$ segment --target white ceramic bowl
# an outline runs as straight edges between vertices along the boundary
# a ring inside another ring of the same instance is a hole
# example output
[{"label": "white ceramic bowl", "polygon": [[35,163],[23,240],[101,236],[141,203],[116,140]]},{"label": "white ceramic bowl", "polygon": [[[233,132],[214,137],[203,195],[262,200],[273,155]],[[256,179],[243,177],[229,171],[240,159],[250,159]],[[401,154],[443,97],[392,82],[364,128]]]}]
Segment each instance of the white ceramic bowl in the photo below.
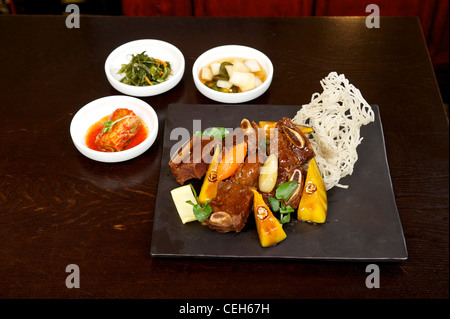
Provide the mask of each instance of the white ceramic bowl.
[{"label": "white ceramic bowl", "polygon": [[[149,149],[156,139],[158,131],[158,120],[157,115],[153,108],[145,102],[137,98],[133,97],[118,95],[120,96],[109,96],[97,99],[83,106],[75,115],[72,120],[70,127],[70,133],[74,144],[79,151],[88,158],[98,161],[112,163],[125,161],[137,157]],[[93,150],[87,147],[86,142],[86,135],[90,127],[104,117],[111,113],[118,108],[126,108],[134,111],[136,115],[140,117],[146,124],[148,128],[148,136],[144,141],[132,148],[118,152],[104,152]]]},{"label": "white ceramic bowl", "polygon": [[[225,45],[210,49],[198,57],[193,66],[192,70],[194,83],[200,92],[207,97],[218,102],[227,103],[243,103],[255,99],[264,93],[269,87],[272,81],[274,69],[271,60],[263,53],[253,48],[239,45]],[[213,62],[223,58],[233,58],[256,59],[266,72],[267,78],[261,85],[249,91],[238,93],[229,93],[219,92],[205,86],[200,80],[199,76],[201,68]]]},{"label": "white ceramic bowl", "polygon": [[[133,96],[144,97],[157,95],[165,92],[177,85],[183,76],[185,68],[185,60],[181,51],[176,47],[169,43],[160,40],[148,39],[144,39],[126,43],[113,50],[107,58],[104,66],[107,79],[112,86],[121,93]],[[117,73],[123,64],[129,63],[132,54],[142,53],[144,50],[148,56],[170,62],[172,69],[172,73],[167,80],[162,83],[151,86],[147,86],[139,87],[121,83],[120,80],[125,75]]]}]

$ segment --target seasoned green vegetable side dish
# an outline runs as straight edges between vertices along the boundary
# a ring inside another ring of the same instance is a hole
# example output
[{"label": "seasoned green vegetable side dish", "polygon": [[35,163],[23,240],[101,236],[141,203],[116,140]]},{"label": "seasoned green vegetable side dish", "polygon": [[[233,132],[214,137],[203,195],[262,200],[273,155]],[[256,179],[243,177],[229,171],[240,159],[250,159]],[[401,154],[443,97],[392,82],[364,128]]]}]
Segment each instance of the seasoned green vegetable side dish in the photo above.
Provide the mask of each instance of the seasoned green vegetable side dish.
[{"label": "seasoned green vegetable side dish", "polygon": [[149,86],[161,83],[165,81],[171,73],[172,69],[171,68],[170,62],[164,61],[150,57],[144,52],[135,55],[133,54],[129,63],[127,64],[122,64],[122,66],[118,72],[118,74],[125,74],[123,78],[119,81],[123,83],[134,86]]}]

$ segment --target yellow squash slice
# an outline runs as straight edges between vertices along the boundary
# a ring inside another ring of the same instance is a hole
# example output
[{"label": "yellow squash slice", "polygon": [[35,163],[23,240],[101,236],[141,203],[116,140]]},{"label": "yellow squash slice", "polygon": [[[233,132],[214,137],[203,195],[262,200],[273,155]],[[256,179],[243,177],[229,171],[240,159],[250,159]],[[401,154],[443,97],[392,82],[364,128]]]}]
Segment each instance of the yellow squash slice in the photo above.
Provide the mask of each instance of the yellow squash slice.
[{"label": "yellow squash slice", "polygon": [[284,240],[287,236],[283,229],[282,225],[278,220],[273,214],[269,208],[265,203],[261,194],[257,190],[253,189],[254,197],[254,201],[253,206],[257,230],[261,246],[266,247],[272,246]]},{"label": "yellow squash slice", "polygon": [[199,204],[204,205],[207,201],[211,200],[216,197],[217,193],[218,182],[217,175],[218,171],[219,161],[220,149],[218,144],[215,149],[214,154],[210,163],[202,185],[200,193],[198,197],[199,201]]},{"label": "yellow squash slice", "polygon": [[298,210],[298,219],[301,220],[316,223],[323,223],[326,221],[327,213],[327,198],[326,189],[321,175],[315,159],[313,157],[310,161],[304,186]]}]

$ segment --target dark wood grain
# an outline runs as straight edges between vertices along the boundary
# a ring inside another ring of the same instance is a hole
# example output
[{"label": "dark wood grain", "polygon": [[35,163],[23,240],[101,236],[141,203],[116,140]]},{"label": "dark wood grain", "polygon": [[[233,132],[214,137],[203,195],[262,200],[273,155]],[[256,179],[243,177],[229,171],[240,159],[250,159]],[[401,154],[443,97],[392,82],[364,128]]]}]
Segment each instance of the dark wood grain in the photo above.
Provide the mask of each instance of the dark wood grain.
[{"label": "dark wood grain", "polygon": [[[82,17],[79,29],[66,29],[63,17],[0,16],[0,111],[1,116],[0,137],[0,298],[353,298],[448,298],[448,124],[419,22],[416,18],[381,18],[381,29],[366,29],[364,18],[164,18]],[[354,262],[242,261],[187,259],[151,259],[150,250],[155,201],[162,155],[162,130],[151,149],[136,159],[118,164],[97,163],[81,155],[72,143],[68,129],[74,114],[86,103],[104,96],[118,94],[107,82],[103,69],[104,60],[114,48],[126,42],[141,38],[154,38],[168,41],[182,50],[186,60],[186,72],[180,84],[167,93],[142,99],[155,107],[162,128],[169,103],[207,104],[212,102],[196,91],[190,72],[196,57],[209,48],[229,43],[249,45],[263,51],[272,59],[275,69],[273,83],[268,92],[250,103],[300,105],[308,103],[313,93],[321,91],[319,81],[331,71],[342,73],[360,90],[369,103],[379,104],[391,176],[410,258],[403,263],[380,263],[381,289],[368,289],[365,285],[367,264]],[[69,289],[65,287],[66,265],[74,263],[81,268],[81,289]]]}]

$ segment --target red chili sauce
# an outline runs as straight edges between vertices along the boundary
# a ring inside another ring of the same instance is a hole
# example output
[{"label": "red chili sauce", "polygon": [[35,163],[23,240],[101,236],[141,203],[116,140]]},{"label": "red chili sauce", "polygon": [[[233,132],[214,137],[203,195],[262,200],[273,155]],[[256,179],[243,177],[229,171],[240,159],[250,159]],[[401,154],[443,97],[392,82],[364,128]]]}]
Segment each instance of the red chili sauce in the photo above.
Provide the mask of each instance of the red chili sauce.
[{"label": "red chili sauce", "polygon": [[[97,137],[101,132],[104,127],[103,122],[108,121],[109,115],[107,115],[97,122],[91,126],[88,130],[86,137],[86,143],[87,147],[93,150],[103,152],[105,151],[100,150],[95,142]],[[148,134],[148,128],[145,122],[141,120],[142,124],[141,127],[135,136],[131,140],[126,149],[130,149],[140,144],[147,138]]]}]

